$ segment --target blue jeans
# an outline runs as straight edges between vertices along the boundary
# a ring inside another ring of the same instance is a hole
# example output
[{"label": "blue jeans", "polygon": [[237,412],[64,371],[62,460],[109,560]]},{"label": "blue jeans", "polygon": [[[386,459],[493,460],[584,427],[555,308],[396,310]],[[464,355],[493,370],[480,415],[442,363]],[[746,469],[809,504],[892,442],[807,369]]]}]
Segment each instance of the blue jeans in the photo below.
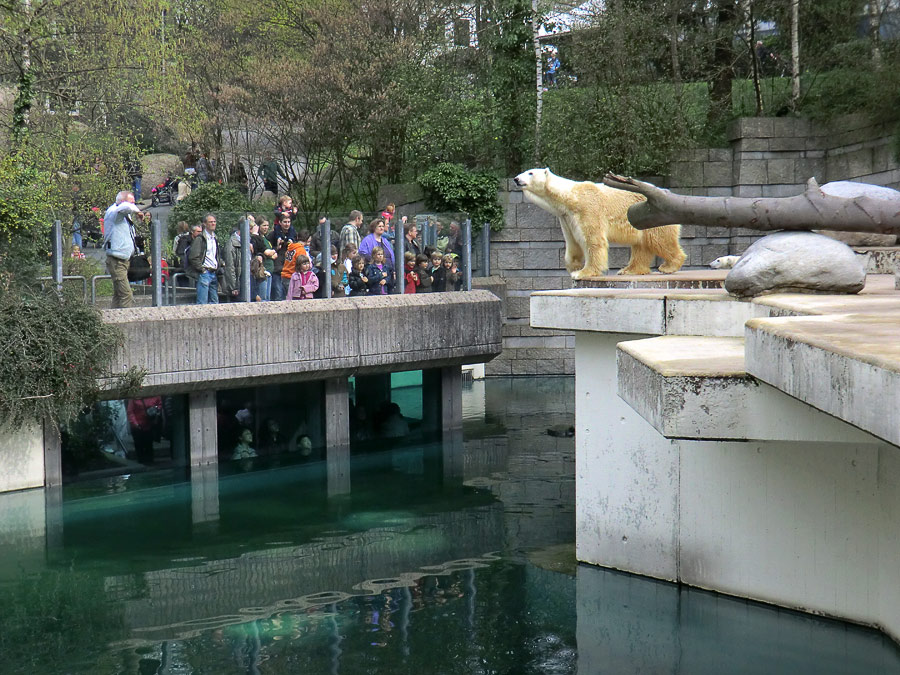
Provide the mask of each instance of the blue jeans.
[{"label": "blue jeans", "polygon": [[218,285],[216,272],[202,272],[198,278],[197,283],[197,304],[218,304]]},{"label": "blue jeans", "polygon": [[260,297],[260,301],[269,301],[270,297],[272,277],[267,277],[265,281],[261,280],[251,279],[251,300],[254,300],[258,296]]},{"label": "blue jeans", "polygon": [[132,191],[137,202],[141,201],[141,176],[137,176],[133,178],[133,189]]},{"label": "blue jeans", "polygon": [[282,278],[280,275],[276,275],[271,278],[270,300],[277,301],[284,300],[286,296],[286,287],[282,282]]}]

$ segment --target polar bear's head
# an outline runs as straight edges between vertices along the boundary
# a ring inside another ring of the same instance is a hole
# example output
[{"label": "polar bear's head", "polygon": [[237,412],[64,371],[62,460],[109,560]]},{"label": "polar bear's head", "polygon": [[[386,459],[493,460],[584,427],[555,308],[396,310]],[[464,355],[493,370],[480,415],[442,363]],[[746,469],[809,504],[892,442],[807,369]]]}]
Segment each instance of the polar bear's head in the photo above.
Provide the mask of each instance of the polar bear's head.
[{"label": "polar bear's head", "polygon": [[709,267],[715,269],[732,269],[741,257],[733,254],[727,256],[722,256],[709,263]]},{"label": "polar bear's head", "polygon": [[534,168],[521,173],[513,179],[515,184],[522,189],[536,192],[540,192],[546,184],[551,173],[548,168]]}]

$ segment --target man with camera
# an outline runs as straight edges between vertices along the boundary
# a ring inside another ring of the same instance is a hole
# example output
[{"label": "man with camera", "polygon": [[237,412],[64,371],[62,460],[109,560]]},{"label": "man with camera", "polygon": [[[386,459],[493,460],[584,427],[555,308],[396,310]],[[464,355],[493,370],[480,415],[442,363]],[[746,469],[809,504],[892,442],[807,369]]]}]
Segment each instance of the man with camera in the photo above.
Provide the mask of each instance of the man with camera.
[{"label": "man with camera", "polygon": [[132,218],[136,214],[144,215],[135,204],[134,193],[127,191],[120,191],[116,197],[116,202],[107,209],[104,216],[104,231],[103,246],[106,253],[106,265],[113,282],[113,295],[111,308],[126,308],[134,306],[133,296],[128,277],[131,257],[135,250],[134,229]]}]

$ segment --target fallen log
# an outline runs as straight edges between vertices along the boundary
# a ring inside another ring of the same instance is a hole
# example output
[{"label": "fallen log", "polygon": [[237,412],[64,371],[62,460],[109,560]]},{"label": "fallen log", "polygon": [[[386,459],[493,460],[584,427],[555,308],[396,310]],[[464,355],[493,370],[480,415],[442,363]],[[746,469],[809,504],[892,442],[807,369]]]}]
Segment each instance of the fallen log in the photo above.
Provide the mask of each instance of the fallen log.
[{"label": "fallen log", "polygon": [[632,205],[628,210],[628,221],[636,228],[642,230],[672,224],[687,224],[713,227],[745,228],[759,230],[827,230],[887,234],[900,234],[900,201],[864,195],[850,197],[827,194],[814,178],[810,178],[804,193],[792,197],[772,198],[708,197],[677,195],[668,190],[632,178],[609,173],[603,179],[603,183],[610,187],[644,195],[647,201]]}]

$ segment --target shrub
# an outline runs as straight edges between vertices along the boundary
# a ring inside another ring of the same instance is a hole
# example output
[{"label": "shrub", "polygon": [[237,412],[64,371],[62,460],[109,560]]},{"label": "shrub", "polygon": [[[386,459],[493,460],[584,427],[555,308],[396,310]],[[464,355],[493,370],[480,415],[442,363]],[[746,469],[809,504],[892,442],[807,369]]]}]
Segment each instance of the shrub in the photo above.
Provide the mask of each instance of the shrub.
[{"label": "shrub", "polygon": [[251,206],[247,198],[235,189],[226,185],[211,182],[200,185],[191,194],[176,205],[169,218],[170,239],[174,237],[176,223],[182,220],[190,224],[200,223],[203,216],[207,213],[212,213],[216,214],[220,234],[228,233],[237,226],[240,217],[250,210]]},{"label": "shrub", "polygon": [[498,179],[489,172],[470,172],[460,164],[442,163],[429,170],[419,178],[419,184],[424,189],[426,206],[437,211],[448,212],[466,212],[472,221],[473,231],[479,231],[484,224],[488,223],[493,231],[500,231],[505,223],[503,210],[498,200]]}]

